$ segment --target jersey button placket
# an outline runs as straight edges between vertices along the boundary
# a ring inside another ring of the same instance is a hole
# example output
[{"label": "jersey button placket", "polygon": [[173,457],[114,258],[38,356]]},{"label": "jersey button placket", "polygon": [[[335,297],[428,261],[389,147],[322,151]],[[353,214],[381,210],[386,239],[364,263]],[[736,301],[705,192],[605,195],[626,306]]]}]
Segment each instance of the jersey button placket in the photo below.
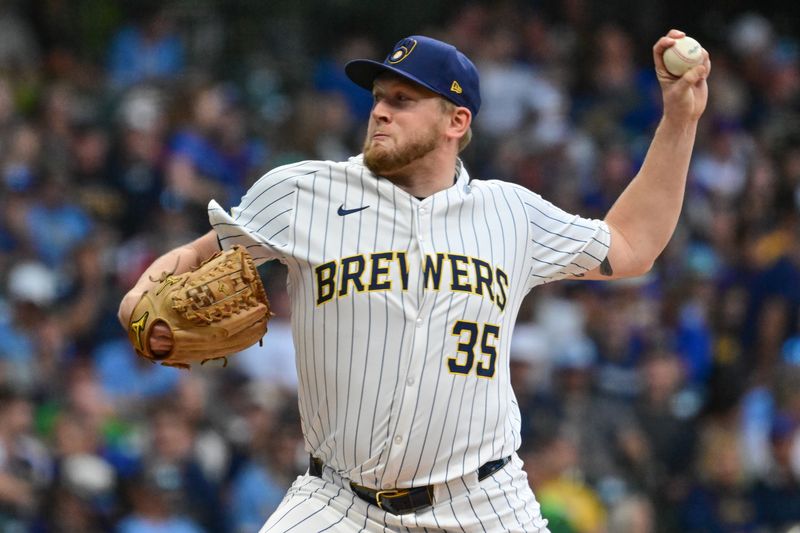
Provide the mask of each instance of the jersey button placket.
[{"label": "jersey button placket", "polygon": [[[417,221],[418,219],[417,230],[418,228],[417,238],[421,248],[423,248],[422,243],[426,242],[425,234],[430,226],[429,212],[430,210],[427,205],[423,205],[419,207],[417,212],[418,214]],[[423,252],[424,255],[424,249]]]},{"label": "jersey button placket", "polygon": [[[394,428],[394,435],[389,442],[389,451],[384,478],[394,480],[399,474],[399,470],[404,466],[403,461],[405,453],[404,445],[406,438],[410,438],[414,419],[414,407],[417,403],[406,396],[406,401],[401,403],[396,414],[397,422]],[[426,302],[430,297],[422,292],[416,315],[413,320],[416,332],[412,337],[414,339],[409,346],[409,356],[411,360],[409,366],[410,370],[420,368],[424,361],[425,335],[420,331],[427,323],[424,317]],[[430,230],[430,208],[426,205],[417,207],[414,226],[416,240],[423,260],[427,252],[426,235]],[[412,399],[416,393],[413,388],[417,382],[416,377],[407,375],[399,384],[405,391],[398,390],[396,394],[405,395],[410,394]],[[395,487],[391,481],[383,484],[383,489],[390,489]]]}]

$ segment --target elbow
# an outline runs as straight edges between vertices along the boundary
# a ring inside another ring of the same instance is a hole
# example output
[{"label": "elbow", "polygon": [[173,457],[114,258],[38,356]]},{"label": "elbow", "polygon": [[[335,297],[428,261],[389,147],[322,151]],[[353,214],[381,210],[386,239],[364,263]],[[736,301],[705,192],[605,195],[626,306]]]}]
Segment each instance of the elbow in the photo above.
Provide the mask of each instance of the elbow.
[{"label": "elbow", "polygon": [[632,270],[629,275],[631,277],[638,277],[643,276],[649,273],[652,269],[655,263],[655,259],[639,259],[633,266]]},{"label": "elbow", "polygon": [[607,218],[606,221],[612,234],[611,245],[608,258],[614,271],[612,275],[616,278],[630,278],[644,276],[652,270],[658,257],[664,249],[666,242],[663,246],[657,237],[647,232],[636,231],[636,226],[630,227],[616,222]]},{"label": "elbow", "polygon": [[655,263],[654,259],[643,264],[638,275],[643,276],[651,272],[655,264]]},{"label": "elbow", "polygon": [[633,278],[643,276],[649,273],[652,269],[655,263],[655,258],[648,256],[638,256],[635,254],[631,254],[624,258],[617,258],[619,261],[611,261],[610,265],[613,269],[612,277],[617,278]]}]

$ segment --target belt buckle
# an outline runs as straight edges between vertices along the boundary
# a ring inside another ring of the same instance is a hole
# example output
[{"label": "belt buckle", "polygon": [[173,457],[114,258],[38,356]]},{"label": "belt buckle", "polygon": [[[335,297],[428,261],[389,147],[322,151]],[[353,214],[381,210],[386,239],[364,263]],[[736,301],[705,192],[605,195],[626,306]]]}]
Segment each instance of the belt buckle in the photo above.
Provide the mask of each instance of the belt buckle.
[{"label": "belt buckle", "polygon": [[380,490],[375,493],[376,505],[382,510],[387,510],[383,508],[383,498],[391,499],[408,495],[410,490],[404,489],[390,489],[388,490]]}]

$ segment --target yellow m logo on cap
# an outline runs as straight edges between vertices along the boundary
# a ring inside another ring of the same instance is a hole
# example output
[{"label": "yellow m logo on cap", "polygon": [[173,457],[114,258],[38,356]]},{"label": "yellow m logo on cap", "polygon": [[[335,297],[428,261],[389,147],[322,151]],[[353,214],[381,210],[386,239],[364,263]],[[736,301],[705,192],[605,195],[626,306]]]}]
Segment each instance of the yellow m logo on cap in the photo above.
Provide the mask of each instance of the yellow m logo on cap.
[{"label": "yellow m logo on cap", "polygon": [[453,81],[450,90],[455,93],[459,94],[463,94],[463,90],[460,85],[457,81]]}]

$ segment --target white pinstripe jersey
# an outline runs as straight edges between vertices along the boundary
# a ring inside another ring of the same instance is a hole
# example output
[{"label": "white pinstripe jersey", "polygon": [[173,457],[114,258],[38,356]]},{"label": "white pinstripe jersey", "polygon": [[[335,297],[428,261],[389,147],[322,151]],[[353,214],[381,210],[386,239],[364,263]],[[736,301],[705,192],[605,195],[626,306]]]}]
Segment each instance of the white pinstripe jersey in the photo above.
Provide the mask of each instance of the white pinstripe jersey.
[{"label": "white pinstripe jersey", "polygon": [[606,223],[567,214],[523,187],[500,181],[471,181],[461,165],[454,185],[425,199],[416,199],[389,181],[371,174],[358,155],[345,162],[307,161],[274,169],[254,184],[230,215],[212,200],[208,216],[224,248],[238,243],[247,247],[258,263],[275,258],[287,265],[298,376],[301,420],[308,451],[356,483],[377,488],[399,488],[440,483],[475,470],[483,463],[512,454],[520,445],[520,414],[509,380],[509,346],[519,306],[531,287],[595,268],[607,255],[610,237]]}]

